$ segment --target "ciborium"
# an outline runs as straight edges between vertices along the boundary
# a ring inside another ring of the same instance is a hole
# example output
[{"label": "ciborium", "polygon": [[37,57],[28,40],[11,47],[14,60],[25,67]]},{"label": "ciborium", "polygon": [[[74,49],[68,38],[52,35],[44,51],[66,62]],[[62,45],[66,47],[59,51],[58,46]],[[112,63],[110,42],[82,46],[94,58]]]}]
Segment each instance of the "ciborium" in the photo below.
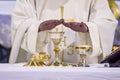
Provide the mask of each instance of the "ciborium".
[{"label": "ciborium", "polygon": [[80,60],[78,66],[85,66],[83,67],[87,66],[86,62],[86,58],[87,54],[91,49],[92,47],[89,45],[79,45],[75,47],[76,51],[78,51],[79,57],[80,55]]},{"label": "ciborium", "polygon": [[51,38],[54,45],[55,58],[52,64],[54,66],[58,66],[62,65],[62,63],[60,59],[59,58],[59,54],[60,50],[59,45],[61,43],[62,39],[64,36],[64,32],[63,31],[61,32],[55,31],[57,32],[50,32]]}]

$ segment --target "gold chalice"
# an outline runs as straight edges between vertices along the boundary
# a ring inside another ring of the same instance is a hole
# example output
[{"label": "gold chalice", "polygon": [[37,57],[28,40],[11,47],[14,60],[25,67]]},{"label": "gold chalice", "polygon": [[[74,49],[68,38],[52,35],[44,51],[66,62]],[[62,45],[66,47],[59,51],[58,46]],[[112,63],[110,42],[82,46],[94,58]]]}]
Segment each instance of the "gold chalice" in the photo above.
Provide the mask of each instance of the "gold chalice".
[{"label": "gold chalice", "polygon": [[87,52],[91,50],[92,47],[89,45],[78,45],[80,46],[76,46],[75,49],[79,52],[80,58],[79,64],[77,65],[81,66],[85,66],[83,67],[87,66],[86,63],[86,58]]},{"label": "gold chalice", "polygon": [[59,45],[61,42],[64,35],[64,32],[50,32],[51,38],[53,42],[54,46],[55,58],[55,59],[52,64],[52,65],[57,66],[61,65],[62,64],[60,59],[59,58],[59,54],[60,50]]}]

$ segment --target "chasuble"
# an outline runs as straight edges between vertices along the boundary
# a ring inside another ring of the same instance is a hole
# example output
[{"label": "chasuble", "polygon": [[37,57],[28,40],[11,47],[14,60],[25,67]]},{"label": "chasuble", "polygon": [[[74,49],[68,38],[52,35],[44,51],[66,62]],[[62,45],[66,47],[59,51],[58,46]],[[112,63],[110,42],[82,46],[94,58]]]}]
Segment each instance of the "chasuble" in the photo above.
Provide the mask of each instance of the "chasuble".
[{"label": "chasuble", "polygon": [[[79,61],[79,57],[75,50],[72,48],[77,45],[90,45],[92,46],[92,50],[87,56],[87,63],[97,63],[98,61],[98,56],[102,54],[104,58],[105,57],[111,53],[111,49],[112,49],[114,35],[117,24],[117,20],[114,17],[109,7],[107,0],[17,0],[16,3],[12,16],[12,41],[13,41],[11,53],[9,62],[12,63],[24,61],[27,59],[28,55],[37,53],[38,52],[44,51],[52,56],[51,60],[55,59],[54,58],[54,53],[53,49],[54,47],[52,42],[51,41],[49,32],[57,29],[42,31],[38,32],[39,25],[44,21],[47,20],[62,19],[60,9],[61,6],[65,7],[64,8],[64,14],[63,18],[66,20],[73,19],[74,22],[83,22],[88,26],[89,32],[84,33],[80,32],[76,32],[64,26],[62,29],[61,25],[57,26],[58,31],[60,31],[64,30],[65,34],[64,34],[66,41],[66,46],[62,45],[64,47],[61,47],[63,51],[61,51],[60,56],[60,58],[62,54],[64,51],[64,61],[67,62],[71,62],[76,63]],[[18,56],[22,54],[22,57]]]}]

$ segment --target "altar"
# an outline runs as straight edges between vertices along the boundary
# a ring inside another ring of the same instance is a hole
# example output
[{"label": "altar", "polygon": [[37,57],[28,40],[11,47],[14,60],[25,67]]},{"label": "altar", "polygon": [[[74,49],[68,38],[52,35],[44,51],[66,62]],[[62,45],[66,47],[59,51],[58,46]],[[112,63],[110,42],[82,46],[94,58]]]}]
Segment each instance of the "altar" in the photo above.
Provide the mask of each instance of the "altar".
[{"label": "altar", "polygon": [[120,68],[115,68],[101,67],[97,68],[99,67],[70,67],[72,66],[64,67],[57,67],[53,66],[49,67],[23,67],[23,64],[0,64],[0,80],[120,80]]}]

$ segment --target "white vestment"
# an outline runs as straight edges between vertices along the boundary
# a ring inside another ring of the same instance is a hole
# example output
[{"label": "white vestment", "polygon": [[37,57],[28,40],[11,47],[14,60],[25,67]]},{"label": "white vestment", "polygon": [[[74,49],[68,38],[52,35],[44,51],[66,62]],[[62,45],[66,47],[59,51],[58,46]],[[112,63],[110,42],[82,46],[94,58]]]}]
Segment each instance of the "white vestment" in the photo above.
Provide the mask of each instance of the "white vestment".
[{"label": "white vestment", "polygon": [[[98,56],[102,53],[104,57],[110,54],[112,48],[114,35],[117,24],[117,22],[112,13],[109,7],[107,0],[36,0],[36,4],[34,1],[35,0],[17,0],[16,3],[16,5],[12,15],[12,32],[13,46],[11,51],[9,63],[15,63],[19,54],[23,54],[19,52],[21,48],[27,52],[24,54],[34,54],[41,51],[45,51],[50,54],[53,55],[52,58],[54,58],[54,54],[53,49],[52,43],[50,39],[49,30],[45,31],[42,31],[38,33],[38,29],[41,22],[52,19],[52,20],[57,19],[61,19],[61,17],[60,6],[64,6],[64,19],[74,19],[75,22],[84,22],[88,26],[89,32],[85,33],[72,31],[72,30],[66,27],[64,27],[65,34],[66,38],[66,42],[67,46],[86,45],[91,45],[92,47],[92,51],[88,56],[88,63],[96,63],[97,61]],[[74,52],[73,51],[74,54],[73,55],[69,55],[69,51],[70,52],[68,48],[66,48],[64,55],[65,59],[64,60],[68,62],[78,62],[79,60],[79,55]],[[59,31],[61,29],[60,24],[58,27]]]}]

